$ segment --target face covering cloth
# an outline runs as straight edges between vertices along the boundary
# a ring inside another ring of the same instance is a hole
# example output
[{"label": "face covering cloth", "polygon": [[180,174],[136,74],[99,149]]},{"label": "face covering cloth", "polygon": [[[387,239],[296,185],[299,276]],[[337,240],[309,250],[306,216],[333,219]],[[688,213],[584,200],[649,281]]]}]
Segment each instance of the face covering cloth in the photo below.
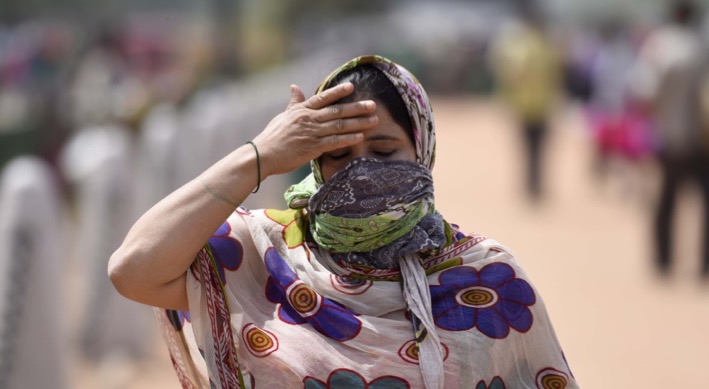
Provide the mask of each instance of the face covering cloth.
[{"label": "face covering cloth", "polygon": [[411,254],[440,247],[446,241],[442,217],[433,208],[433,183],[430,171],[417,163],[402,161],[381,162],[377,160],[361,158],[355,160],[328,180],[310,200],[309,214],[310,218],[310,231],[316,242],[342,260],[351,264],[376,268],[398,268],[396,259],[406,254]]}]

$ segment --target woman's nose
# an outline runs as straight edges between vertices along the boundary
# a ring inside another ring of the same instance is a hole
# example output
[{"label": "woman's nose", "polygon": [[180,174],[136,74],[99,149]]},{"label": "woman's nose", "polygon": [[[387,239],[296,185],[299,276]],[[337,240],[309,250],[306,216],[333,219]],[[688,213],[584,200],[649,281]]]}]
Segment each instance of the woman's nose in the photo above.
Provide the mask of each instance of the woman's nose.
[{"label": "woman's nose", "polygon": [[349,154],[347,159],[347,163],[348,163],[357,158],[365,157],[369,157],[368,153],[366,148],[361,145],[357,145],[353,146]]}]

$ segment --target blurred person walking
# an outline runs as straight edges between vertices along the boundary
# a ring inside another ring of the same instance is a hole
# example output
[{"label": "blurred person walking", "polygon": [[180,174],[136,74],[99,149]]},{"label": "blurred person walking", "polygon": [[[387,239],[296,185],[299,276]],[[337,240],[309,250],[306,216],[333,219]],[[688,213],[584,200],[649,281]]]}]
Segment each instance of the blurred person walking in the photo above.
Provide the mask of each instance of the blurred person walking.
[{"label": "blurred person walking", "polygon": [[695,179],[701,188],[703,203],[704,230],[702,234],[703,248],[702,276],[709,277],[709,203],[709,180],[707,176],[708,161],[707,148],[702,148],[701,92],[702,80],[706,78],[706,49],[695,27],[698,10],[693,1],[679,0],[669,3],[668,21],[651,34],[641,48],[635,69],[631,87],[634,95],[644,103],[654,121],[660,145],[658,160],[663,174],[660,198],[656,208],[654,232],[655,236],[657,270],[665,276],[670,270],[673,238],[673,219],[677,196],[681,185],[688,179]]},{"label": "blurred person walking", "polygon": [[548,34],[542,12],[534,2],[524,2],[520,7],[520,23],[515,23],[502,30],[492,44],[491,61],[492,69],[497,81],[500,97],[518,120],[523,133],[527,159],[526,163],[527,187],[528,194],[533,201],[541,199],[543,190],[542,175],[543,156],[548,130],[548,123],[550,114],[561,88],[562,72],[559,54]]},{"label": "blurred person walking", "polygon": [[623,189],[634,194],[644,195],[648,192],[638,180],[639,176],[634,172],[637,168],[644,167],[656,150],[656,142],[652,133],[652,127],[649,119],[646,115],[629,96],[628,89],[632,71],[636,61],[637,52],[621,20],[608,20],[601,26],[594,56],[590,62],[589,72],[592,90],[586,109],[586,114],[596,155],[595,172],[599,178],[606,178],[608,173],[618,173],[623,180]]}]

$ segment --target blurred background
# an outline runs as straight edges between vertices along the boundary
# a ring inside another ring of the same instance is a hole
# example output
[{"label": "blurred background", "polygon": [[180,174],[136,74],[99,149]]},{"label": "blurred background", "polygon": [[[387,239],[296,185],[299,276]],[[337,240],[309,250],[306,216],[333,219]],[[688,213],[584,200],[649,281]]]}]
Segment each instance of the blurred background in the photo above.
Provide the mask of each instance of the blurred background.
[{"label": "blurred background", "polygon": [[[310,92],[332,70],[357,54],[382,54],[412,70],[432,97],[437,123],[436,204],[447,220],[508,245],[529,274],[546,303],[567,358],[579,384],[586,388],[709,388],[709,260],[707,222],[709,218],[709,87],[705,11],[709,1],[617,0],[511,0],[415,1],[230,0],[0,1],[0,388],[170,388],[179,386],[150,308],[119,297],[106,276],[107,261],[135,220],[154,203],[257,134],[286,106],[291,82]],[[309,172],[307,166],[291,174],[269,178],[245,204],[248,208],[285,208],[282,192]]]}]

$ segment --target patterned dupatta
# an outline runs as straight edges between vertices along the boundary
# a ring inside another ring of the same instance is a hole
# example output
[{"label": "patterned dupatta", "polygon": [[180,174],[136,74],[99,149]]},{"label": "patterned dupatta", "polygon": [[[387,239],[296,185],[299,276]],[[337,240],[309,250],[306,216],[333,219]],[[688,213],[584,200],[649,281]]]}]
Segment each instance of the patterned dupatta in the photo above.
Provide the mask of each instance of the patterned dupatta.
[{"label": "patterned dupatta", "polygon": [[[407,301],[402,296],[400,273],[408,270],[370,269],[366,277],[360,276],[364,269],[344,267],[306,238],[307,220],[300,210],[254,210],[238,209],[209,241],[188,273],[187,288],[191,312],[156,310],[173,363],[183,388],[303,387],[308,389],[387,388],[426,388],[421,371],[420,334],[422,324],[414,334]],[[465,236],[451,225],[451,243],[420,263],[427,282],[433,323],[443,352],[445,387],[494,388],[577,388],[565,360],[542,302],[523,271],[505,248],[493,240],[477,235]]]},{"label": "patterned dupatta", "polygon": [[211,335],[215,340],[213,349],[218,363],[214,364],[218,373],[216,377],[212,377],[205,374],[208,369],[204,362],[203,353],[196,344],[193,333],[184,330],[189,329],[190,312],[156,308],[154,310],[170,354],[172,363],[182,387],[186,389],[211,387],[215,385],[221,388],[246,388],[241,368],[238,361],[233,335],[230,324],[230,313],[227,300],[225,299],[224,280],[219,275],[217,262],[208,243],[198,254],[196,259],[190,270],[199,281],[205,291],[208,315],[210,319]]}]

